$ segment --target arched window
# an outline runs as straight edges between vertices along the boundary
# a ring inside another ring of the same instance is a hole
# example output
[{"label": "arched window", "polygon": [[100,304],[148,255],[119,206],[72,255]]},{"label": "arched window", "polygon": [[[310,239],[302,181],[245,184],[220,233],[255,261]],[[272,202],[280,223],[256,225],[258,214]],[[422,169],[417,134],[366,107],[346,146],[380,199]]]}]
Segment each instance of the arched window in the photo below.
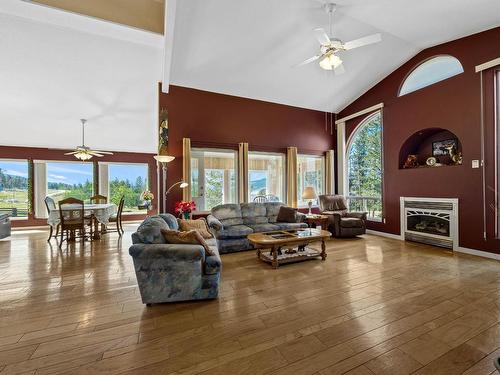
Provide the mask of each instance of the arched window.
[{"label": "arched window", "polygon": [[459,60],[452,56],[448,55],[441,55],[428,59],[420,64],[410,72],[403,82],[400,89],[398,97],[423,88],[464,72],[463,68]]},{"label": "arched window", "polygon": [[346,154],[348,182],[347,180],[349,208],[352,211],[361,211],[368,212],[368,217],[370,220],[381,221],[383,216],[382,191],[382,181],[383,177],[382,160],[382,133],[383,129],[381,112],[379,111],[370,115],[364,120],[359,125],[351,136],[348,145]]}]

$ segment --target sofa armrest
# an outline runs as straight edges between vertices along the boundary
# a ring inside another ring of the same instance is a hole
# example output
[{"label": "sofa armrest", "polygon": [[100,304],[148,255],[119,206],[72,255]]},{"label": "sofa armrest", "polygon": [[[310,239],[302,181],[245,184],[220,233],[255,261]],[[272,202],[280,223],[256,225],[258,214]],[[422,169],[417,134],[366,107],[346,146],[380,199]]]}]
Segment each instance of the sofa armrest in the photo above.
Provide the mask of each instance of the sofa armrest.
[{"label": "sofa armrest", "polygon": [[296,222],[299,223],[305,222],[306,214],[300,212],[296,212]]},{"label": "sofa armrest", "polygon": [[134,259],[147,258],[151,258],[174,259],[178,261],[205,261],[205,250],[202,245],[186,244],[145,244],[141,243],[132,245],[129,249],[129,253]]},{"label": "sofa armrest", "polygon": [[219,254],[215,254],[211,256],[207,256],[205,260],[204,273],[207,274],[215,274],[220,273],[222,267],[222,263]]},{"label": "sofa armrest", "polygon": [[361,219],[364,221],[368,220],[367,219],[367,212],[348,212],[346,215],[346,217],[356,218]]},{"label": "sofa armrest", "polygon": [[208,215],[207,218],[208,227],[216,231],[219,231],[223,229],[223,225],[216,217],[212,215]]}]

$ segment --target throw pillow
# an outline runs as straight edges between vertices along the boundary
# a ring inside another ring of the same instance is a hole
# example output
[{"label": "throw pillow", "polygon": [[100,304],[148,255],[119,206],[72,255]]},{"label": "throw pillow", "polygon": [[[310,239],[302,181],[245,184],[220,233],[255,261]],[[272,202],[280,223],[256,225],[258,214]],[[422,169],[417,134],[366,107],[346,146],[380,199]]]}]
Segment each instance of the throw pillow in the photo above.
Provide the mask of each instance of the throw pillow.
[{"label": "throw pillow", "polygon": [[196,230],[201,234],[203,238],[208,239],[213,237],[209,230],[207,223],[205,219],[201,218],[202,219],[190,220],[182,220],[178,219],[179,227],[180,231],[183,231]]},{"label": "throw pillow", "polygon": [[173,230],[162,229],[161,231],[167,243],[174,244],[198,244],[203,246],[205,250],[205,255],[208,256],[214,255],[214,254],[209,247],[205,240],[198,231],[194,230],[186,231],[182,232]]},{"label": "throw pillow", "polygon": [[296,217],[297,209],[295,208],[285,206],[281,206],[279,210],[277,218],[277,222],[281,222],[292,223],[296,222]]}]

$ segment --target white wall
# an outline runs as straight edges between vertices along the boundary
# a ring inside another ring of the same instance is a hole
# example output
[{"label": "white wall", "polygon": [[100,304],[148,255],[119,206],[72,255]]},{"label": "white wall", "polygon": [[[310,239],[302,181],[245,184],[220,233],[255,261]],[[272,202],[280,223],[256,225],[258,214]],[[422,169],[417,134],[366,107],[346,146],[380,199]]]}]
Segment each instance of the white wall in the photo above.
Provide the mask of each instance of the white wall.
[{"label": "white wall", "polygon": [[87,118],[86,135],[86,144],[93,148],[107,150],[141,152],[156,152],[157,84],[161,80],[162,36],[73,14],[19,1],[1,0],[0,13],[0,145],[28,146],[58,148],[73,148],[81,143],[80,118]]}]

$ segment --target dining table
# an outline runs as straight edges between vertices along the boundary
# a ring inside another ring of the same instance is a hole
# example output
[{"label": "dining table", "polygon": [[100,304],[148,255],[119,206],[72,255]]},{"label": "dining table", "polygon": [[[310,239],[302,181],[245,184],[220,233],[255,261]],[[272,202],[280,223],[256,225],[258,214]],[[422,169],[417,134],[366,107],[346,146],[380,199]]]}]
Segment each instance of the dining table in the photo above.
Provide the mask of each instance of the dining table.
[{"label": "dining table", "polygon": [[[113,203],[96,204],[92,203],[84,203],[84,212],[85,216],[91,216],[93,220],[94,224],[94,234],[93,239],[100,239],[100,231],[98,230],[99,224],[106,226],[109,222],[111,216],[117,213],[117,205]],[[50,210],[48,217],[47,222],[55,231],[60,223],[61,223],[60,212],[59,208]],[[62,208],[63,211],[68,211],[80,209],[81,205],[65,204]]]}]

